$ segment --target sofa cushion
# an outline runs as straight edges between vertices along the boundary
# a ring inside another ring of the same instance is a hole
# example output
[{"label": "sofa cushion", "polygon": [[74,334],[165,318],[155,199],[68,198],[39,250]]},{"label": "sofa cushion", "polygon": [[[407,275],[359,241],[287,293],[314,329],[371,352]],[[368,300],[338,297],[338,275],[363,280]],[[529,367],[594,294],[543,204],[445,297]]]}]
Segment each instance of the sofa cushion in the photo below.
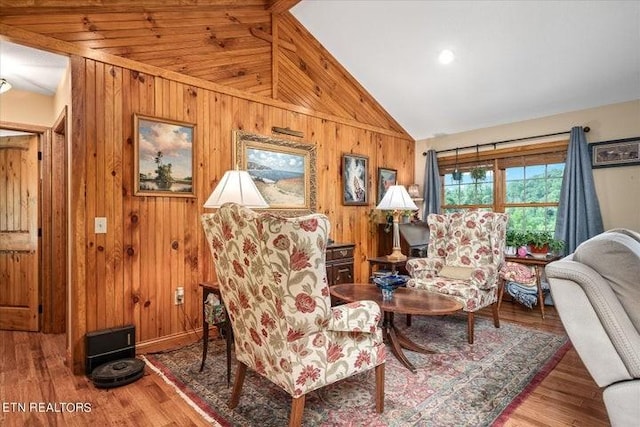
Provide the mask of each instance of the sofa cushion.
[{"label": "sofa cushion", "polygon": [[582,243],[576,249],[572,260],[585,264],[597,272],[608,282],[636,329],[640,332],[640,242],[626,233],[614,232],[607,232]]}]

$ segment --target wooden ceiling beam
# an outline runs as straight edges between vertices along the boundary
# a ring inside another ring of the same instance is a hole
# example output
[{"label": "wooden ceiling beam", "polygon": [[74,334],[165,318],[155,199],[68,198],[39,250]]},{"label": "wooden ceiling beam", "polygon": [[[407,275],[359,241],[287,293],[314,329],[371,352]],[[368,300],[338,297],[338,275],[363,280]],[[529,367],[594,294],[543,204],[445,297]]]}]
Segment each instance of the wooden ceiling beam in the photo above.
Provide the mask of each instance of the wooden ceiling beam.
[{"label": "wooden ceiling beam", "polygon": [[[254,27],[250,29],[251,34],[258,38],[270,42],[268,43],[273,43],[273,39],[272,35],[264,31]],[[296,52],[297,48],[294,44],[287,41],[282,40],[278,40],[278,45],[284,48],[293,52]]]},{"label": "wooden ceiling beam", "polygon": [[[160,8],[165,9],[170,8],[183,7],[206,8],[212,7],[216,8],[233,7],[262,7],[266,10],[270,9],[274,3],[280,3],[282,0],[277,0],[269,2],[268,0],[138,0],[134,2],[130,0],[30,0],[18,2],[14,0],[0,0],[0,9],[6,12],[11,9],[17,9],[23,12],[25,9],[59,11],[74,9],[116,10],[118,11],[135,9]],[[286,0],[281,3],[293,3],[290,7],[299,1]]]},{"label": "wooden ceiling beam", "polygon": [[301,1],[299,0],[270,0],[268,4],[266,9],[270,11],[271,13],[276,14],[280,14],[289,11],[293,7]]}]

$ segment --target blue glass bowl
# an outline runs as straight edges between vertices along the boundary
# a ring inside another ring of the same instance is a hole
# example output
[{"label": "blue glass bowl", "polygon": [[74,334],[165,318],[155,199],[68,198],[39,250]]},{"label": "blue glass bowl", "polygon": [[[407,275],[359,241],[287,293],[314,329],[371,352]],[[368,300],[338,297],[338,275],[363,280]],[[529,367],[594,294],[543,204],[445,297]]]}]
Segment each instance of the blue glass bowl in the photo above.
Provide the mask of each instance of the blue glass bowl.
[{"label": "blue glass bowl", "polygon": [[402,275],[388,275],[386,276],[380,276],[373,279],[374,283],[381,289],[389,289],[393,290],[398,287],[405,286],[410,276]]}]

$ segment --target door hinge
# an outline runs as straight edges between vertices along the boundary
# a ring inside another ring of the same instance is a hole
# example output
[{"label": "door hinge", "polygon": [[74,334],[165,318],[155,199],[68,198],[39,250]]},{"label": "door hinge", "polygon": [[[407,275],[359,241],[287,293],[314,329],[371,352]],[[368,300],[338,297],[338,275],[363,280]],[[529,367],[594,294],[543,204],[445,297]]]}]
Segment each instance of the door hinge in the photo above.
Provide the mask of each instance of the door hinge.
[{"label": "door hinge", "polygon": [[43,154],[42,151],[38,151],[38,159],[40,162],[43,158]]},{"label": "door hinge", "polygon": [[38,237],[42,237],[42,228],[38,228]]},{"label": "door hinge", "polygon": [[38,307],[38,313],[41,314],[43,313],[43,308],[42,304],[39,304]]}]

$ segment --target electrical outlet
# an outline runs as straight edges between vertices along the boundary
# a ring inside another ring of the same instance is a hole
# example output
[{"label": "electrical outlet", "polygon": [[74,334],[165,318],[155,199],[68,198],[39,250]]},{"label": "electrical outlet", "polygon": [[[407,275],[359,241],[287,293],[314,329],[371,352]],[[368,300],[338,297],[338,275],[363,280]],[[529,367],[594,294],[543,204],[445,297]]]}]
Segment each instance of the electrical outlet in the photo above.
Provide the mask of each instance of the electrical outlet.
[{"label": "electrical outlet", "polygon": [[105,217],[95,217],[94,220],[94,230],[95,234],[106,234],[107,232],[107,218]]},{"label": "electrical outlet", "polygon": [[178,287],[175,291],[174,301],[175,305],[180,305],[184,303],[184,288],[182,287]]}]

